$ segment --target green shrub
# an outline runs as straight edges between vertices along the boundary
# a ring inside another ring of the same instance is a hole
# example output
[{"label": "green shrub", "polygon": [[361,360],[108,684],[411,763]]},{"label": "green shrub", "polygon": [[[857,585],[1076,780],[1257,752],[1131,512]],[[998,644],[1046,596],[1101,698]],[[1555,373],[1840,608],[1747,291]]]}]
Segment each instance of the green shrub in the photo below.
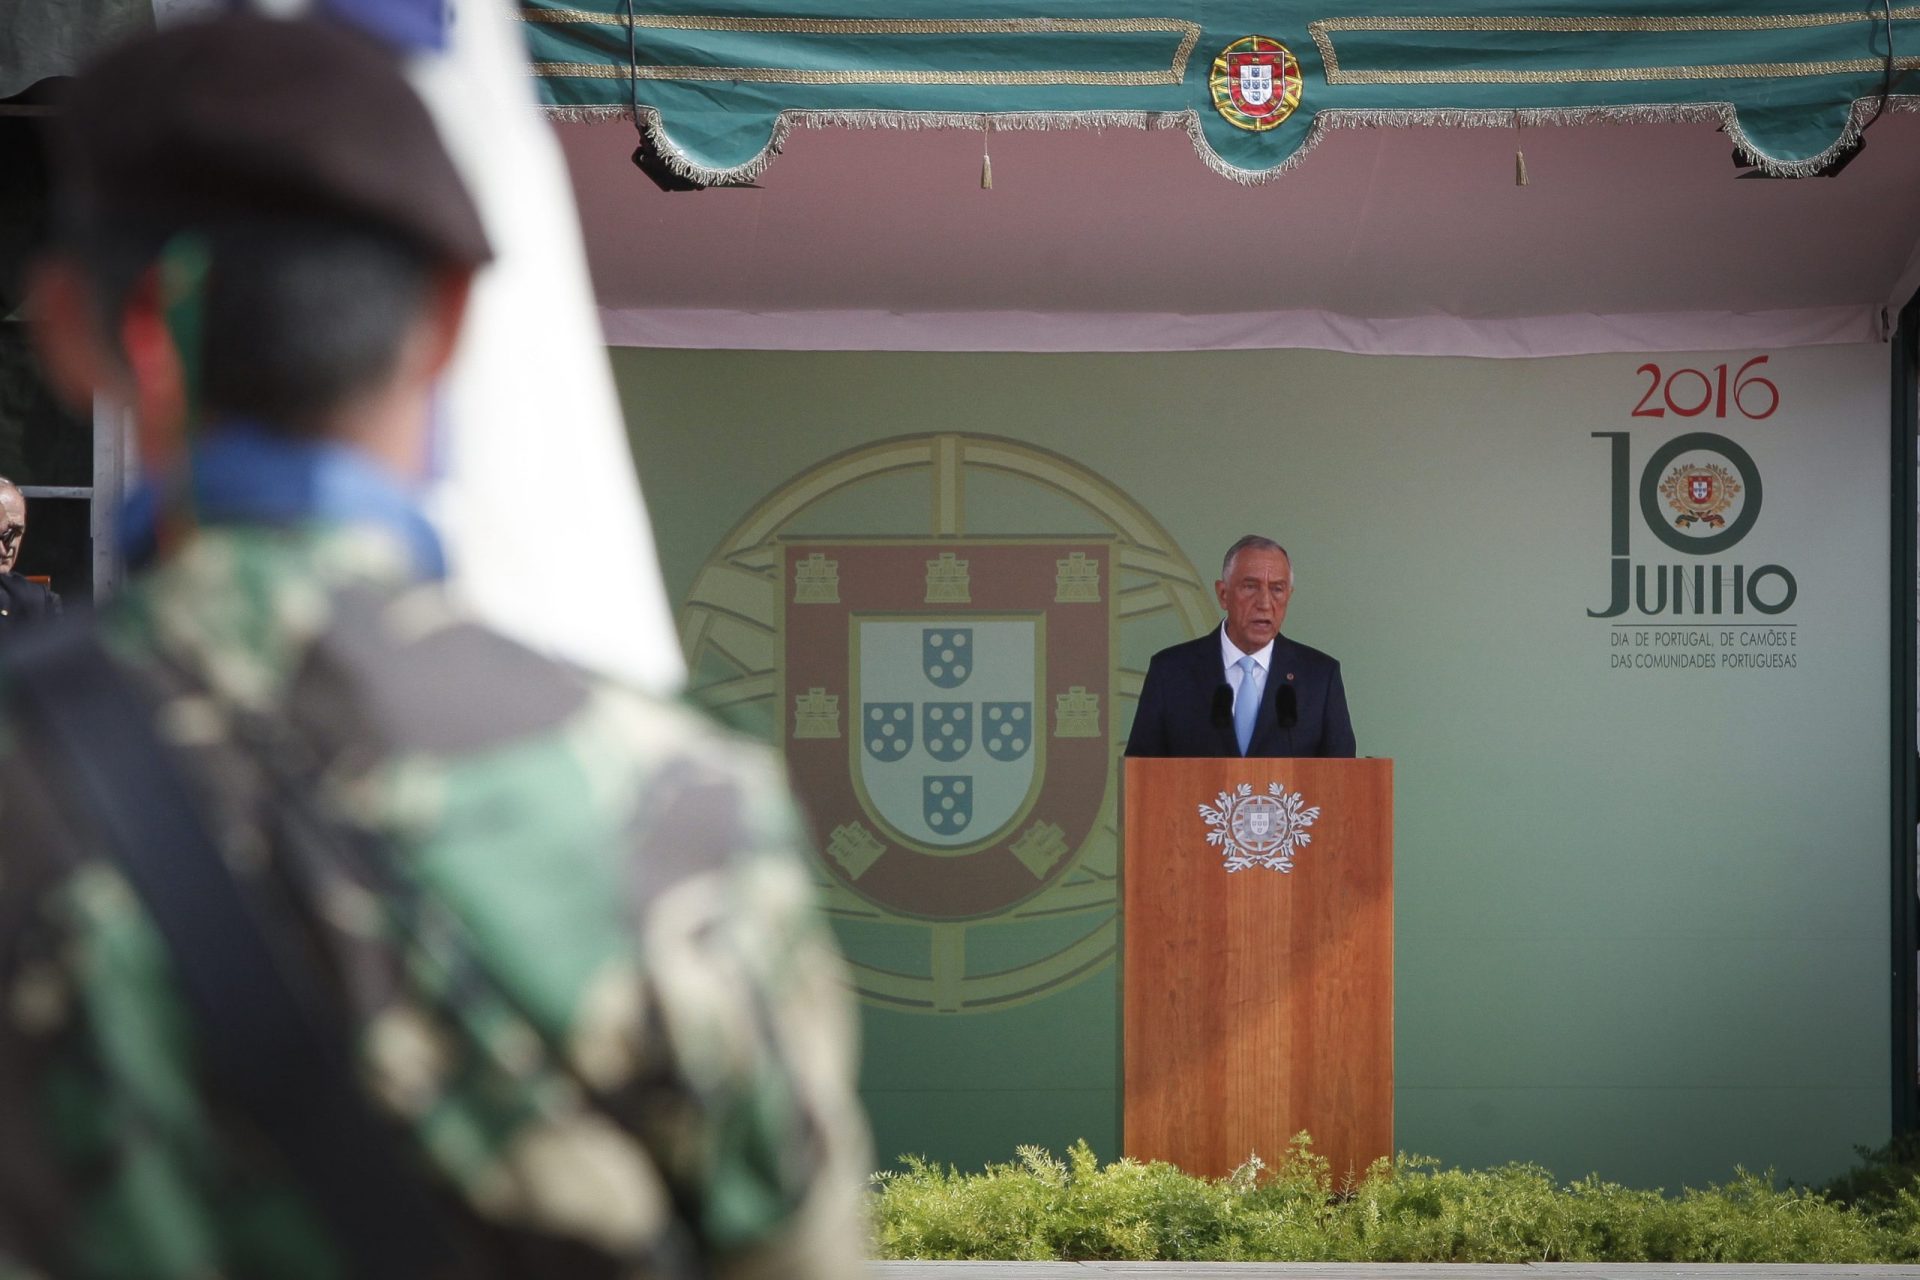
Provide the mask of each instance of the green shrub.
[{"label": "green shrub", "polygon": [[968,1175],[907,1156],[904,1170],[876,1177],[877,1233],[882,1256],[897,1259],[1466,1262],[1579,1261],[1850,1263],[1920,1261],[1920,1188],[1888,1179],[1875,1200],[1850,1204],[1816,1190],[1776,1186],[1772,1177],[1737,1171],[1732,1182],[1671,1197],[1590,1177],[1562,1186],[1537,1165],[1512,1164],[1485,1171],[1443,1169],[1436,1160],[1411,1155],[1377,1163],[1354,1185],[1336,1187],[1303,1133],[1276,1168],[1254,1158],[1223,1180],[1192,1177],[1164,1163],[1115,1162],[1102,1166],[1085,1142],[1075,1144],[1064,1161],[1037,1147],[1020,1148],[1017,1160]]},{"label": "green shrub", "polygon": [[1892,1209],[1897,1205],[1900,1192],[1920,1186],[1920,1130],[1898,1135],[1880,1149],[1854,1148],[1862,1164],[1828,1183],[1824,1190],[1828,1197],[1845,1204],[1872,1209]]}]

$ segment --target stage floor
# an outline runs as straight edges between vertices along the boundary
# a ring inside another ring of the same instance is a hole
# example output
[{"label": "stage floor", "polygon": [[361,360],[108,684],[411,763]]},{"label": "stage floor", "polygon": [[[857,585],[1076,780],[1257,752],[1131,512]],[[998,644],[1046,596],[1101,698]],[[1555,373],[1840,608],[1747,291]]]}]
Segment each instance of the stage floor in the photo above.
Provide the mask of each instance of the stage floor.
[{"label": "stage floor", "polygon": [[1300,1280],[1310,1277],[1333,1277],[1337,1280],[1412,1280],[1422,1277],[1445,1277],[1449,1280],[1817,1280],[1918,1280],[1920,1266],[1657,1263],[1609,1264],[1586,1263],[1492,1264],[1079,1262],[930,1262],[877,1262],[869,1273],[871,1280],[1103,1280],[1107,1277],[1130,1276],[1142,1280]]}]

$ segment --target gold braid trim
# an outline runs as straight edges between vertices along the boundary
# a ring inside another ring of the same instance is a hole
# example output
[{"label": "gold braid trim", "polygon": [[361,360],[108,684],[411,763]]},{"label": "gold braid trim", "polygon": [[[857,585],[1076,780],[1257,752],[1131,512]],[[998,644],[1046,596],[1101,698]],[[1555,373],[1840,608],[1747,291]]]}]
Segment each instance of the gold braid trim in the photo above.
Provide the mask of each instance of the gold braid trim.
[{"label": "gold braid trim", "polygon": [[[1337,78],[1329,73],[1328,82],[1351,85],[1522,84],[1596,83],[1751,78],[1780,78],[1880,71],[1888,65],[1884,57],[1795,63],[1706,64],[1629,68],[1599,68],[1576,71],[1517,71],[1492,69],[1472,72],[1424,71],[1394,72],[1382,71],[1344,72]],[[1920,57],[1897,57],[1894,68],[1904,70],[1920,68]]]},{"label": "gold braid trim", "polygon": [[[1593,16],[1571,17],[1510,16],[1481,17],[1449,15],[1426,17],[1391,16],[1320,19],[1309,24],[1309,30],[1342,31],[1467,31],[1638,32],[1661,33],[1697,31],[1736,31],[1794,29],[1862,22],[1883,22],[1885,15],[1871,10],[1842,12],[1774,15],[1751,17],[1665,16]],[[1893,10],[1894,19],[1920,18],[1920,7],[1902,7]]]},{"label": "gold braid trim", "polygon": [[[1667,16],[1503,17],[1436,16],[1320,19],[1307,24],[1309,33],[1320,53],[1329,84],[1357,85],[1504,84],[1588,83],[1811,76],[1883,70],[1888,63],[1882,58],[1816,61],[1601,68],[1544,71],[1484,70],[1357,71],[1341,69],[1330,33],[1345,31],[1517,32],[1599,33],[1612,32],[1676,33],[1783,30],[1886,21],[1886,14],[1853,11],[1742,17]],[[1893,8],[1892,19],[1920,19],[1920,7]],[[1920,58],[1898,58],[1894,65],[1898,70],[1920,66]]]},{"label": "gold braid trim", "polygon": [[[815,35],[990,35],[1066,33],[1119,34],[1163,32],[1181,36],[1167,71],[982,71],[834,70],[760,67],[662,66],[629,67],[567,62],[534,63],[534,75],[571,78],[770,82],[815,85],[858,84],[1140,86],[1181,84],[1202,28],[1187,20],[1147,18],[862,19],[693,15],[635,15],[630,25],[639,29],[713,31]],[[537,24],[629,27],[628,16],[571,9],[522,9],[521,20]]]},{"label": "gold braid trim", "polygon": [[1023,72],[985,71],[972,72],[883,70],[851,71],[724,66],[642,66],[633,69],[611,64],[547,62],[533,64],[533,75],[540,77],[629,80],[728,81],[783,83],[806,85],[898,84],[919,85],[1057,85],[1133,86],[1178,84],[1179,78],[1160,72],[1082,72],[1058,70]]}]

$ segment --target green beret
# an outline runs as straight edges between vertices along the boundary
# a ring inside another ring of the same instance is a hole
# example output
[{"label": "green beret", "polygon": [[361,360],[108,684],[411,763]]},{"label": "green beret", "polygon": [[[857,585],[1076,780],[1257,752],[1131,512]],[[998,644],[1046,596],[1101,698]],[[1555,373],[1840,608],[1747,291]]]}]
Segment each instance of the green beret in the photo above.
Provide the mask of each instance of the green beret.
[{"label": "green beret", "polygon": [[91,66],[71,86],[55,124],[56,206],[64,234],[83,234],[95,226],[127,223],[168,232],[251,219],[294,219],[364,226],[392,233],[442,263],[477,266],[493,256],[481,220],[423,102],[406,81],[397,54],[371,38],[333,21],[238,14],[188,22],[126,43]]}]

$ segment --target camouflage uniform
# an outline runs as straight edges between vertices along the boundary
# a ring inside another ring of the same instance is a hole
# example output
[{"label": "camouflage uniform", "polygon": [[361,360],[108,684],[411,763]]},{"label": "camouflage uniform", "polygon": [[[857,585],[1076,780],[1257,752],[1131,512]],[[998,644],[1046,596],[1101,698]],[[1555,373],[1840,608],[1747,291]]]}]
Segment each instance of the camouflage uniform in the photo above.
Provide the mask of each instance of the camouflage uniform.
[{"label": "camouflage uniform", "polygon": [[[229,863],[276,934],[321,974],[357,1036],[357,1070],[380,1110],[400,1123],[444,1213],[459,1276],[851,1276],[866,1241],[859,1185],[867,1159],[851,1089],[851,1025],[840,969],[813,909],[783,782],[770,759],[683,711],[586,678],[461,619],[437,586],[412,583],[398,544],[370,527],[207,528],[130,590],[102,621],[107,645],[153,699],[162,736],[178,748]],[[341,1253],[283,1165],[199,1079],[195,1017],[171,979],[165,946],[126,880],[70,813],[15,727],[0,721],[0,1278],[10,1255],[48,1275],[93,1277],[342,1276]],[[349,838],[316,843],[283,837],[296,814],[314,815]]]}]

